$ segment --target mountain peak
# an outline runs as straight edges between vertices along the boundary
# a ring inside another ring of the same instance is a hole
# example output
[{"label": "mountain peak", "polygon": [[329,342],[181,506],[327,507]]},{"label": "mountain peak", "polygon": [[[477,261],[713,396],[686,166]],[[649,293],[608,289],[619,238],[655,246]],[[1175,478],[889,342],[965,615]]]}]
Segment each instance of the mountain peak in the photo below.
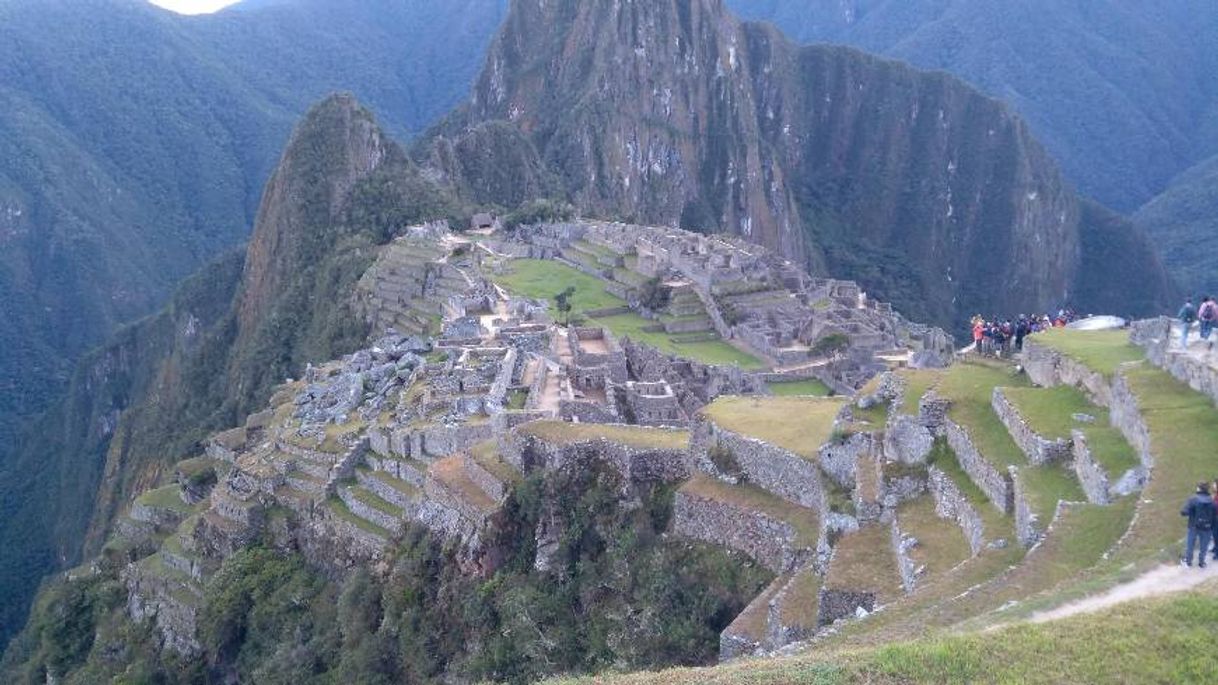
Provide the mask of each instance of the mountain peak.
[{"label": "mountain peak", "polygon": [[239,320],[245,328],[265,315],[267,304],[283,278],[290,277],[291,270],[317,253],[316,246],[327,240],[350,192],[359,181],[368,177],[389,160],[405,161],[405,157],[396,144],[386,136],[371,113],[349,93],[337,93],[329,96],[311,108],[294,131],[279,163],[266,187],[248,252]]}]

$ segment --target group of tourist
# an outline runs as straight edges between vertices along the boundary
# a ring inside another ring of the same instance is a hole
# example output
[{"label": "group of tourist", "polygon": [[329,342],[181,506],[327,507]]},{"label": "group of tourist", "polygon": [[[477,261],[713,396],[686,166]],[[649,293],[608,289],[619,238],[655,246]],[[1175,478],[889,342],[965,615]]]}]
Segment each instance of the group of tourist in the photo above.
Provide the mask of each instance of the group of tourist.
[{"label": "group of tourist", "polygon": [[1061,328],[1078,319],[1078,315],[1071,309],[1060,309],[1056,316],[1021,315],[1013,319],[985,318],[977,314],[971,321],[971,334],[975,351],[983,356],[996,357],[1009,357],[1015,353],[1022,351],[1025,338],[1036,333],[1053,328]]},{"label": "group of tourist", "polygon": [[[1199,568],[1206,568],[1208,556],[1218,561],[1218,541],[1213,541],[1213,534],[1218,516],[1218,500],[1209,493],[1218,491],[1218,481],[1212,484],[1205,482],[1198,483],[1196,493],[1187,500],[1180,514],[1187,518],[1187,530],[1185,554],[1181,561],[1183,566],[1192,566],[1195,550]],[[1212,541],[1214,545],[1211,551]]]},{"label": "group of tourist", "polygon": [[1209,296],[1203,296],[1199,307],[1194,305],[1192,298],[1188,298],[1177,314],[1177,318],[1182,325],[1181,347],[1187,350],[1190,333],[1194,324],[1199,324],[1199,334],[1202,341],[1208,343],[1210,349],[1213,350],[1213,342],[1210,337],[1218,323],[1218,301]]}]

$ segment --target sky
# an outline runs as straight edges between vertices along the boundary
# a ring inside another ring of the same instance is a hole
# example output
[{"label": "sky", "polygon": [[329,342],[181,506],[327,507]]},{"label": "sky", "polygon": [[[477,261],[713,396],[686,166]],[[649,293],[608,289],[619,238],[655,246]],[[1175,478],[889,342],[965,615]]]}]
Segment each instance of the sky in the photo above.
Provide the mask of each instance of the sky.
[{"label": "sky", "polygon": [[148,0],[154,4],[184,14],[201,14],[214,12],[229,5],[235,4],[238,0]]}]

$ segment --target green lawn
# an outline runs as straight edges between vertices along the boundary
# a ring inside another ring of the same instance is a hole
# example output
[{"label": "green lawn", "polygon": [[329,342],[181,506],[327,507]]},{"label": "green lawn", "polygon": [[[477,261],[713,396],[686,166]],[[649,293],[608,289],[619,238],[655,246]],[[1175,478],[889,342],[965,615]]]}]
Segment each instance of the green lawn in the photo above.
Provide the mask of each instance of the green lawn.
[{"label": "green lawn", "polygon": [[926,393],[942,379],[944,372],[940,370],[924,369],[902,369],[897,372],[906,382],[906,388],[903,398],[903,403],[898,410],[901,414],[910,415],[916,415],[919,410],[919,402]]},{"label": "green lawn", "polygon": [[1023,482],[1025,495],[1033,512],[1039,517],[1042,530],[1051,523],[1059,501],[1078,502],[1087,501],[1074,473],[1063,465],[1051,464],[1037,467],[1025,467],[1020,469],[1020,476]]},{"label": "green lawn", "polygon": [[[605,291],[603,281],[560,262],[547,260],[520,259],[507,262],[507,273],[495,276],[495,281],[508,290],[521,296],[550,301],[552,312],[556,313],[555,296],[569,287],[576,288],[572,300],[573,312],[577,314],[626,306],[625,301]],[[721,365],[738,364],[741,368],[753,370],[766,367],[761,360],[723,341],[678,342],[665,332],[647,332],[642,329],[657,324],[634,313],[591,319],[588,324],[604,326],[620,338],[624,337],[653,347],[661,351],[708,364]]]},{"label": "green lawn", "polygon": [[1113,375],[1120,364],[1144,359],[1143,351],[1128,342],[1128,333],[1122,330],[1104,331],[1078,331],[1066,329],[1055,329],[1034,335],[1030,340],[1035,343],[1052,348],[1109,377]]},{"label": "green lawn", "polygon": [[505,274],[495,275],[494,280],[509,291],[525,297],[550,301],[553,308],[555,296],[569,287],[575,287],[575,292],[571,300],[574,313],[625,306],[625,301],[605,291],[603,281],[560,262],[549,260],[520,259],[507,262]]},{"label": "green lawn", "polygon": [[192,507],[181,499],[179,486],[175,484],[155,489],[144,493],[137,498],[136,502],[144,506],[157,509],[167,509],[179,512],[187,512]]},{"label": "green lawn", "polygon": [[1025,456],[1013,440],[993,410],[991,400],[993,389],[999,386],[1023,386],[1027,384],[1026,377],[1015,375],[1007,365],[967,362],[954,365],[945,374],[938,386],[939,394],[953,401],[948,416],[954,421],[967,429],[975,444],[985,458],[1001,469],[1011,465],[1022,465],[1027,463]]},{"label": "green lawn", "polygon": [[[1083,392],[1073,387],[1059,386],[1051,388],[1008,388],[1005,394],[1037,433],[1049,439],[1070,439],[1073,430],[1081,430],[1086,436],[1088,445],[1095,459],[1112,477],[1117,478],[1138,464],[1137,455],[1118,430],[1110,425],[1108,410],[1091,403]],[[1094,417],[1095,421],[1091,423],[1077,421],[1072,417],[1076,414],[1084,414]]]},{"label": "green lawn", "polygon": [[736,364],[747,370],[763,369],[766,365],[755,357],[721,340],[697,342],[680,342],[666,332],[647,332],[644,328],[654,326],[656,322],[648,320],[635,313],[629,313],[592,319],[591,323],[606,327],[620,338],[627,337],[634,341],[648,345],[666,353],[680,356],[707,364],[718,365]]},{"label": "green lawn", "polygon": [[809,396],[826,397],[832,394],[831,389],[821,381],[814,379],[796,381],[782,382],[768,382],[768,389],[776,396],[784,397],[797,396]]}]

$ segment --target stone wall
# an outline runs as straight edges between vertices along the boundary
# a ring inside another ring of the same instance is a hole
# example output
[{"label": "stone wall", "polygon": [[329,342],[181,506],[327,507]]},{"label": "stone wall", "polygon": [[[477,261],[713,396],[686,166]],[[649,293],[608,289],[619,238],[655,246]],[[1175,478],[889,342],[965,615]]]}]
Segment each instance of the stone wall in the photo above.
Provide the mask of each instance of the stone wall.
[{"label": "stone wall", "polygon": [[759,440],[743,436],[720,427],[704,419],[700,419],[695,426],[691,443],[691,451],[703,469],[710,473],[715,473],[714,467],[706,468],[710,464],[709,449],[716,445],[731,452],[747,481],[793,503],[814,509],[823,516],[825,496],[819,468],[815,463],[794,453]]},{"label": "stone wall", "polygon": [[1035,384],[1044,387],[1063,385],[1075,386],[1085,390],[1093,402],[1101,406],[1109,407],[1111,403],[1110,385],[1104,375],[1069,357],[1062,355],[1050,348],[1029,341],[1025,343],[1023,358],[1023,367]]},{"label": "stone wall", "polygon": [[379,510],[364,503],[354,496],[353,491],[347,487],[339,487],[337,491],[337,495],[354,515],[378,526],[393,534],[400,533],[404,525],[404,521]]},{"label": "stone wall", "polygon": [[1019,467],[1011,466],[1009,470],[1013,487],[1013,503],[1016,540],[1026,547],[1031,547],[1038,543],[1043,537],[1045,528],[1049,522],[1042,522],[1039,516],[1033,512],[1025,493]]},{"label": "stone wall", "polygon": [[1101,505],[1108,505],[1111,500],[1109,493],[1109,477],[1105,470],[1096,462],[1092,455],[1084,433],[1078,430],[1073,430],[1073,445],[1074,471],[1079,481],[1081,487],[1090,502]]},{"label": "stone wall", "polygon": [[1009,474],[1002,472],[982,455],[976,447],[966,429],[949,420],[944,424],[948,444],[955,453],[962,468],[998,510],[1005,514],[1012,514],[1014,507],[1014,493]]},{"label": "stone wall", "polygon": [[1135,451],[1144,467],[1148,469],[1153,468],[1154,460],[1151,448],[1149,430],[1145,423],[1138,400],[1132,391],[1122,370],[1119,368],[1112,384],[1110,394],[1110,423],[1119,430]]},{"label": "stone wall", "polygon": [[1173,320],[1164,317],[1132,323],[1130,339],[1132,343],[1143,348],[1152,364],[1161,368],[1196,391],[1209,397],[1218,404],[1218,370],[1206,361],[1182,352],[1174,346],[1178,340],[1178,333],[1173,333]]},{"label": "stone wall", "polygon": [[942,518],[954,521],[959,525],[969,545],[972,555],[977,555],[985,548],[985,527],[981,515],[963,494],[952,479],[939,469],[932,465],[928,470],[928,485],[936,504],[936,514]]},{"label": "stone wall", "polygon": [[916,538],[905,535],[900,527],[898,517],[894,516],[890,522],[891,536],[891,542],[903,588],[906,593],[912,592],[915,588],[920,569],[910,557],[908,551],[918,544]]},{"label": "stone wall", "polygon": [[848,489],[854,488],[858,478],[857,465],[861,456],[876,457],[880,451],[878,441],[873,433],[855,433],[841,442],[833,441],[821,447],[818,452],[819,462],[822,471],[841,487]]},{"label": "stone wall", "polygon": [[677,482],[686,479],[690,476],[689,454],[684,450],[640,449],[603,439],[598,439],[559,446],[534,436],[513,432],[502,439],[502,455],[505,461],[524,474],[538,469],[551,471],[598,461],[606,463],[616,470],[627,483]]},{"label": "stone wall", "polygon": [[673,534],[730,548],[744,553],[775,573],[783,573],[813,562],[817,550],[796,545],[797,533],[789,523],[768,516],[758,511],[733,506],[723,502],[701,498],[679,490],[675,495],[673,507]]},{"label": "stone wall", "polygon": [[993,391],[991,401],[992,408],[1016,444],[1027,457],[1030,463],[1037,466],[1057,462],[1065,462],[1071,458],[1073,447],[1070,441],[1065,439],[1050,440],[1038,434],[1022,416],[1001,387],[996,387]]},{"label": "stone wall", "polygon": [[946,434],[947,414],[951,405],[951,401],[930,390],[919,401],[919,407],[918,422],[929,430],[933,436],[939,437]]},{"label": "stone wall", "polygon": [[829,625],[841,619],[852,619],[856,617],[860,608],[869,613],[875,610],[876,602],[875,594],[871,592],[860,592],[827,588],[820,591],[819,599],[817,624],[821,627]]},{"label": "stone wall", "polygon": [[444,425],[433,426],[418,432],[421,437],[421,444],[422,450],[418,454],[425,454],[434,457],[442,457],[461,452],[467,450],[477,444],[493,438],[492,425],[489,421],[484,423],[456,425],[452,426]]}]

